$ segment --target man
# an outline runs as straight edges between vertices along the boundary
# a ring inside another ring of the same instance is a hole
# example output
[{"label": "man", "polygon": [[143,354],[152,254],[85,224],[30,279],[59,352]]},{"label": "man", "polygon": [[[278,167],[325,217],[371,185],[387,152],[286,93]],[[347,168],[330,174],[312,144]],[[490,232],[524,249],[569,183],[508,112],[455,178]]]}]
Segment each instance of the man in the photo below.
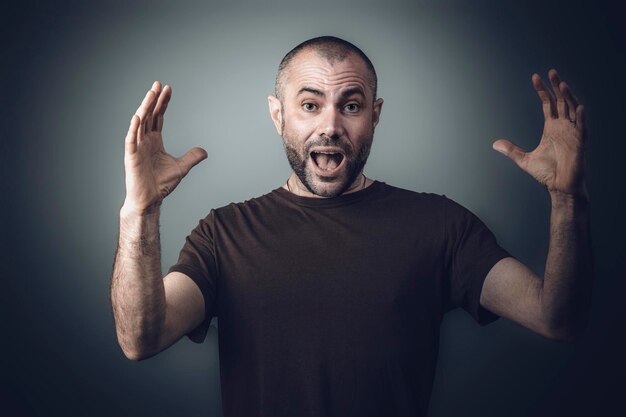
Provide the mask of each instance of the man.
[{"label": "man", "polygon": [[138,360],[155,355],[186,335],[200,343],[213,316],[219,317],[220,365],[224,416],[337,416],[426,415],[431,391],[439,342],[439,326],[444,312],[462,306],[483,326],[501,315],[553,340],[575,341],[584,327],[592,278],[584,165],[586,141],[583,107],[552,69],[549,90],[537,74],[531,80],[542,102],[545,119],[544,131],[539,146],[528,154],[506,140],[495,141],[494,147],[547,187],[552,201],[550,243],[544,278],[540,278],[498,246],[491,232],[470,212],[445,197],[402,190],[365,177],[363,171],[384,101],[376,96],[377,75],[370,61],[356,46],[332,36],[305,41],[285,56],[277,74],[275,96],[269,97],[270,113],[293,171],[286,184],[264,196],[211,211],[186,240],[177,263],[162,280],[158,221],[160,204],[194,165],[207,157],[205,150],[196,147],[177,160],[165,152],[160,133],[172,89],[155,82],[131,121],[125,145],[126,197],[120,213],[120,236],[112,280],[111,295],[119,342],[128,359]]}]

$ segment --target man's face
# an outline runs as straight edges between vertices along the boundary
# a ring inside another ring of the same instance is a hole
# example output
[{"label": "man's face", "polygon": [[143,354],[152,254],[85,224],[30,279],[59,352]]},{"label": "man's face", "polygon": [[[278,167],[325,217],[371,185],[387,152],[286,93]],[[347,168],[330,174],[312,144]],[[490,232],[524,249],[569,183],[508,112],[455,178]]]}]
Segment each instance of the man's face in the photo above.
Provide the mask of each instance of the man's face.
[{"label": "man's face", "polygon": [[373,92],[369,82],[367,67],[357,55],[350,55],[340,62],[331,63],[313,51],[303,51],[298,54],[289,65],[282,87],[280,100],[270,96],[270,111],[278,132],[282,137],[289,162],[300,181],[310,193],[322,197],[339,196],[360,180],[359,176],[366,162],[373,139],[374,128],[378,121],[383,99],[373,100]]}]

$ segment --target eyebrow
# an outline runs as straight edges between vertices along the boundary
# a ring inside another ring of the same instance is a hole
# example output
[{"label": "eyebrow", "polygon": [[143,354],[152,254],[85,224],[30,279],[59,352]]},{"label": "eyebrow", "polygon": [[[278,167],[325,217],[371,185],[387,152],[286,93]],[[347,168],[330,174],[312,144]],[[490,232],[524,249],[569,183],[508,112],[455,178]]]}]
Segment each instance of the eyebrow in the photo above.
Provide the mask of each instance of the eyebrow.
[{"label": "eyebrow", "polygon": [[305,87],[307,86],[303,87],[298,91],[297,96],[298,96],[306,92],[311,93],[317,96],[324,96],[324,93],[321,91],[311,87]]},{"label": "eyebrow", "polygon": [[[355,94],[361,95],[361,96],[365,97],[365,93],[361,87],[352,87],[342,92],[340,96],[341,99],[344,99]],[[298,91],[297,96],[307,92],[321,97],[326,96],[323,92],[315,88],[311,87],[304,86]]]},{"label": "eyebrow", "polygon": [[343,99],[356,94],[365,97],[365,93],[361,87],[352,87],[342,92],[340,96],[342,100]]}]

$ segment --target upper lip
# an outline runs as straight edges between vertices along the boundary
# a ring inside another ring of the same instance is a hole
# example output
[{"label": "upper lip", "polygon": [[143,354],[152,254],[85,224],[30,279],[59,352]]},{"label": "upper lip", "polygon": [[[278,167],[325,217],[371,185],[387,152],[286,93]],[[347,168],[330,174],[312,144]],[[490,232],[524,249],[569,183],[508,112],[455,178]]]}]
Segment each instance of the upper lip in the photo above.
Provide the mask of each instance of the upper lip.
[{"label": "upper lip", "polygon": [[344,156],[345,156],[345,151],[339,147],[325,146],[317,146],[310,149],[310,153],[338,153]]}]

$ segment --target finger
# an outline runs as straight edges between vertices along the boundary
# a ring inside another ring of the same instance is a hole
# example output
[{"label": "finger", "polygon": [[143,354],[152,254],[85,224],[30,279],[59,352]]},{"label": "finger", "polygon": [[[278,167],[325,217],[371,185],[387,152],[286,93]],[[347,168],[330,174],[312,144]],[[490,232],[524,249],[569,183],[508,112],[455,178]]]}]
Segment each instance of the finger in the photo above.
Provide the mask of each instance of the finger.
[{"label": "finger", "polygon": [[[153,111],[152,111],[147,114],[145,128],[146,128],[146,132],[153,130],[154,120],[153,113],[154,115]],[[158,99],[161,93],[161,84],[159,81],[155,81],[150,89],[155,93],[155,97]]]},{"label": "finger", "polygon": [[153,113],[154,115],[154,130],[160,132],[162,131],[164,115],[171,97],[172,91],[170,86],[166,85],[160,95]]},{"label": "finger", "polygon": [[576,110],[578,105],[577,101],[571,92],[568,85],[564,82],[561,82],[559,87],[564,98],[567,104],[568,112],[568,116],[570,121],[576,121]]},{"label": "finger", "polygon": [[148,91],[144,97],[144,98],[137,109],[135,113],[135,115],[139,116],[141,119],[141,115],[144,114],[145,116],[145,109],[147,104],[150,99],[150,93],[155,94],[151,91],[153,90],[148,90]]},{"label": "finger", "polygon": [[150,129],[148,126],[149,120],[151,120],[151,115],[153,111],[156,104],[156,95],[151,89],[148,93],[150,98],[145,107],[143,115],[141,119],[139,142],[143,139],[144,134],[150,131]]},{"label": "finger", "polygon": [[545,119],[549,119],[557,117],[554,98],[552,94],[548,89],[539,75],[535,73],[532,77],[532,84],[536,91],[542,102],[542,108]]},{"label": "finger", "polygon": [[125,152],[129,155],[134,154],[137,150],[137,133],[139,125],[139,116],[133,115],[131,119],[130,125],[125,140]]},{"label": "finger", "polygon": [[492,146],[494,150],[498,151],[512,160],[520,167],[522,167],[523,161],[525,159],[526,153],[522,149],[515,145],[511,142],[505,139],[500,139],[495,141]]},{"label": "finger", "polygon": [[577,96],[574,94],[572,90],[568,88],[570,94],[573,100],[576,107],[578,107],[581,103]]},{"label": "finger", "polygon": [[561,90],[566,100],[569,98],[572,102],[574,106],[574,110],[581,104],[579,99],[578,98],[573,92],[570,87],[566,82],[561,82],[562,86],[563,84],[567,91],[567,93],[563,93],[563,89]]},{"label": "finger", "polygon": [[554,68],[549,71],[549,77],[552,87],[553,92],[556,98],[556,105],[558,117],[563,118],[569,117],[569,112],[567,104],[561,92],[560,85],[560,80],[557,72]]},{"label": "finger", "polygon": [[140,121],[139,130],[140,135],[138,139],[141,142],[143,132],[145,132],[145,125],[148,113],[151,111],[151,107],[153,107],[155,99],[155,93],[151,90],[149,90],[141,104],[137,110],[135,114],[139,117]]},{"label": "finger", "polygon": [[157,79],[153,84],[151,88],[151,90],[155,92],[157,95],[157,97],[159,93],[160,95],[161,89],[161,84]]},{"label": "finger", "polygon": [[183,171],[183,176],[187,175],[188,172],[196,165],[203,160],[207,158],[207,153],[203,148],[195,147],[179,158],[177,160],[180,166]]}]

